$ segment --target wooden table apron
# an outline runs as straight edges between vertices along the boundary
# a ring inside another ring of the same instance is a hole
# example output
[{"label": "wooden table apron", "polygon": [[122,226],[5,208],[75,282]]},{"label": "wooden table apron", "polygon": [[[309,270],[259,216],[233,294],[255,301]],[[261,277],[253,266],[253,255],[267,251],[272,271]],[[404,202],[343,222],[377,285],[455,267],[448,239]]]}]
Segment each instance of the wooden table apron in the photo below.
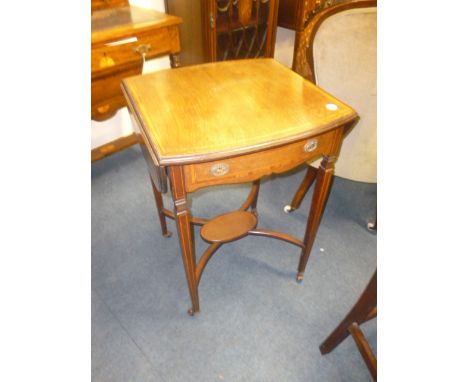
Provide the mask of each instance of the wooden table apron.
[{"label": "wooden table apron", "polygon": [[[198,155],[194,159],[186,158],[180,163],[161,165],[157,155],[145,130],[140,127],[141,121],[124,86],[124,93],[127,99],[128,108],[135,125],[139,127],[139,138],[143,154],[148,167],[163,235],[167,237],[171,235],[167,228],[165,217],[175,219],[192,306],[188,312],[192,315],[199,310],[198,285],[207,262],[223,244],[248,235],[270,237],[290,243],[299,247],[301,251],[296,280],[301,282],[314,241],[333,177],[334,167],[341,146],[343,135],[357,120],[357,116],[323,132],[310,134],[283,144],[264,147],[254,152],[226,155],[225,157],[207,158],[201,159]],[[319,157],[323,158],[317,174],[316,183],[303,238],[299,239],[289,234],[277,232],[256,227],[256,205],[261,177],[282,173]],[[186,195],[201,188],[215,185],[253,182],[250,194],[237,212],[225,214],[214,218],[221,224],[212,224],[203,236],[204,227],[208,227],[209,220],[191,216]],[[202,226],[202,237],[211,243],[197,263],[196,259],[192,234],[192,225]],[[166,178],[168,179],[172,193],[173,211],[164,207],[161,194],[167,191]],[[220,239],[206,239],[214,235]],[[232,229],[241,231],[233,234]],[[226,226],[228,221],[233,227]]]}]

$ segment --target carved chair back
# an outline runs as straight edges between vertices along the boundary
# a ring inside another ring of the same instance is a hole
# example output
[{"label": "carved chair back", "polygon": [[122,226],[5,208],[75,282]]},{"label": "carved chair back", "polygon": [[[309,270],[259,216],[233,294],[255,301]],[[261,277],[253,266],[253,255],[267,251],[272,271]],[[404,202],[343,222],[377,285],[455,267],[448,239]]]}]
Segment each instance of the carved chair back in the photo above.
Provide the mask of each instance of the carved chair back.
[{"label": "carved chair back", "polygon": [[373,183],[377,181],[376,166],[376,71],[376,50],[377,0],[352,0],[325,7],[321,10],[310,15],[306,20],[304,30],[297,41],[293,70],[350,105],[357,111],[361,119],[345,140],[336,167],[336,175],[349,179]]}]

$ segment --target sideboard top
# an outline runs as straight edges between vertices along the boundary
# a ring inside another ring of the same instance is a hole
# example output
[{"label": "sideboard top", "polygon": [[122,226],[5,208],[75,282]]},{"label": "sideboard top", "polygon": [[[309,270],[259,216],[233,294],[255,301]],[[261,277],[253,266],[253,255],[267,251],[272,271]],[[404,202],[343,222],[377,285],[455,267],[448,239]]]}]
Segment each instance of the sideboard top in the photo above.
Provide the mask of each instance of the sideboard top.
[{"label": "sideboard top", "polygon": [[91,39],[92,44],[114,40],[131,36],[135,32],[142,32],[146,30],[150,30],[156,27],[161,27],[180,24],[182,20],[181,18],[156,11],[133,6],[123,6],[93,11],[91,15],[91,30],[92,34]]}]

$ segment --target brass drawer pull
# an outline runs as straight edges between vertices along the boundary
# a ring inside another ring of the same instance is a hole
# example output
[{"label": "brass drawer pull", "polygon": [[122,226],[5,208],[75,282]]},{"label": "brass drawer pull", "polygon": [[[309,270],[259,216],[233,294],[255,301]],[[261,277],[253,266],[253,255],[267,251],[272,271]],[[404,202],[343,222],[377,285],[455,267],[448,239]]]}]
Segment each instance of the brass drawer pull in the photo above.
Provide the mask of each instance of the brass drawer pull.
[{"label": "brass drawer pull", "polygon": [[308,141],[307,141],[305,145],[304,146],[304,151],[306,152],[310,152],[314,151],[317,147],[318,146],[318,142],[317,139],[312,139]]},{"label": "brass drawer pull", "polygon": [[141,44],[134,48],[134,50],[135,52],[140,54],[143,55],[147,54],[151,49],[151,44]]},{"label": "brass drawer pull", "polygon": [[222,176],[228,173],[230,169],[229,165],[225,163],[216,163],[218,164],[214,164],[211,168],[210,171],[213,176]]}]

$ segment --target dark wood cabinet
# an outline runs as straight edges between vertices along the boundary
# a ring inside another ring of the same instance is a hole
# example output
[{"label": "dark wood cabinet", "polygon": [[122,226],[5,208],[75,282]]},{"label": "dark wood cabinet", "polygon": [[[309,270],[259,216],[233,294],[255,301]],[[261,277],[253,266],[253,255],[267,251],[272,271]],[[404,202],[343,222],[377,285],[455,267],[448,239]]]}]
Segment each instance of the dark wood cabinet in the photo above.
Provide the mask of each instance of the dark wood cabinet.
[{"label": "dark wood cabinet", "polygon": [[166,11],[183,19],[180,31],[181,35],[181,47],[180,62],[182,66],[208,62],[248,58],[273,57],[276,34],[278,7],[278,0],[165,0]]},{"label": "dark wood cabinet", "polygon": [[346,1],[347,0],[279,0],[279,5],[278,26],[294,30],[297,32],[301,32],[304,28],[306,23],[318,12],[333,5]]}]

